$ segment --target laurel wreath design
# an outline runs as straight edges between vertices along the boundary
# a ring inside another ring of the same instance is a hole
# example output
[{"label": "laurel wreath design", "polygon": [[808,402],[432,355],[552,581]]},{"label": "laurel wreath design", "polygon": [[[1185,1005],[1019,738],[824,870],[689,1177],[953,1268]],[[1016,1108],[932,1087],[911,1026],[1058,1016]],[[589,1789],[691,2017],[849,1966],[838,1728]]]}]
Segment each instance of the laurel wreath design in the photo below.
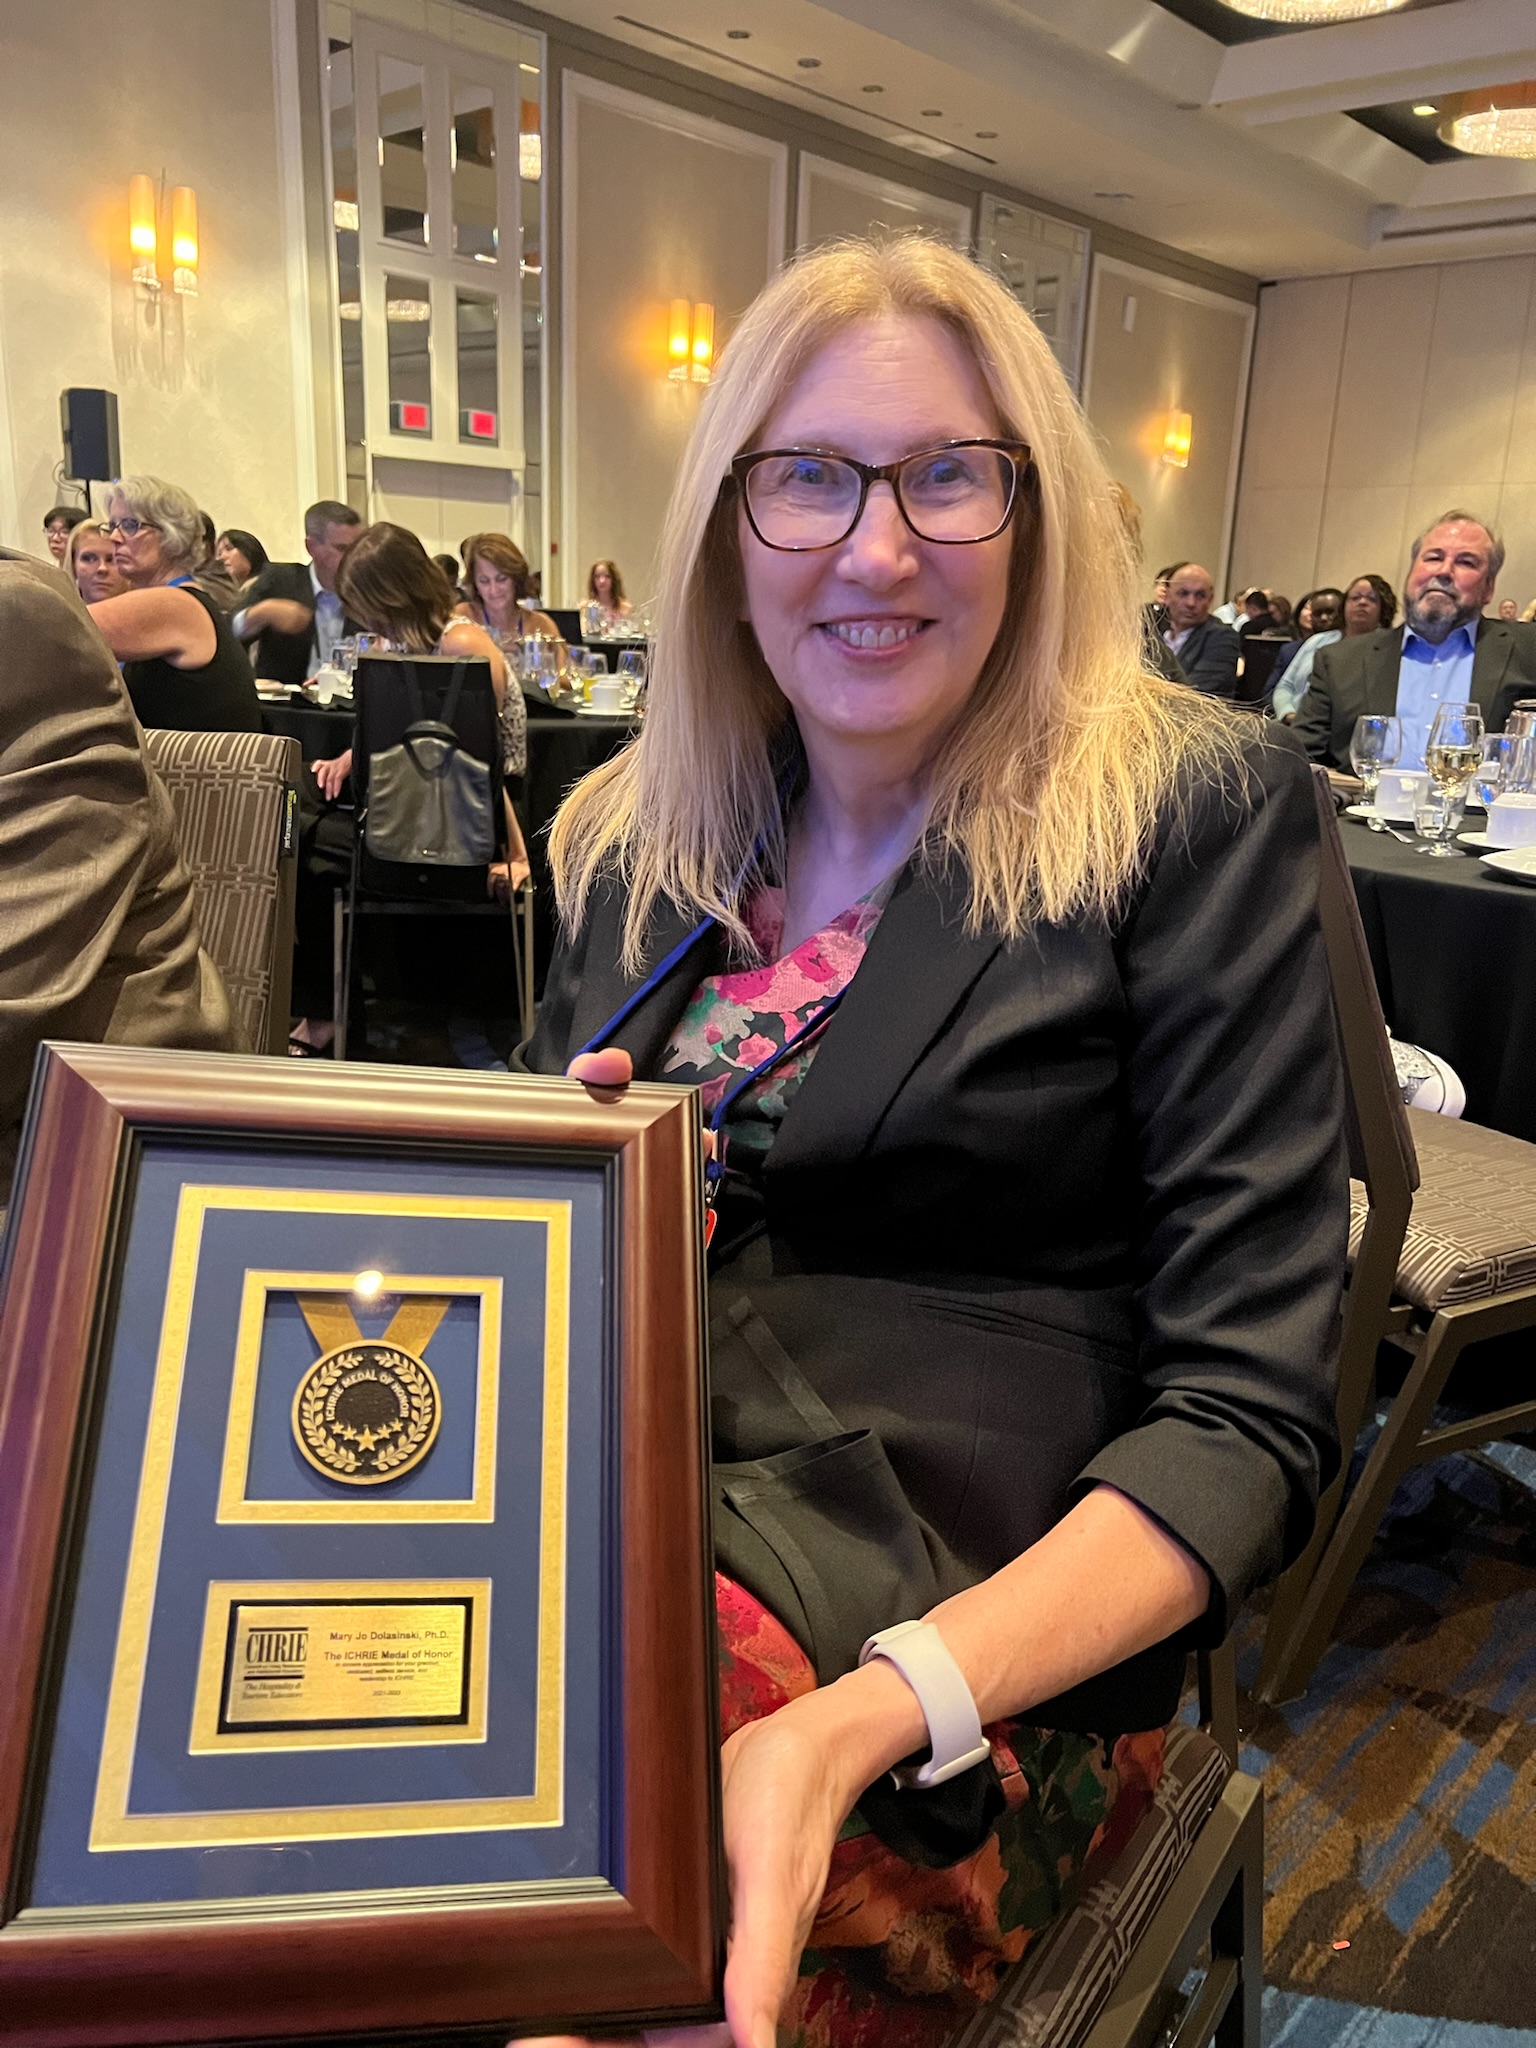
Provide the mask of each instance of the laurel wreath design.
[{"label": "laurel wreath design", "polygon": [[[306,1444],[318,1458],[343,1477],[361,1471],[363,1461],[351,1446],[358,1434],[346,1425],[334,1426],[327,1419],[327,1405],[334,1387],[355,1367],[356,1351],[342,1351],[321,1363],[306,1382],[300,1395],[299,1420]],[[372,1471],[380,1476],[412,1465],[432,1436],[436,1406],[432,1385],[422,1365],[407,1353],[389,1349],[380,1360],[398,1377],[406,1397],[406,1413],[399,1424],[388,1425],[385,1433],[398,1427],[399,1434],[372,1451]]]}]

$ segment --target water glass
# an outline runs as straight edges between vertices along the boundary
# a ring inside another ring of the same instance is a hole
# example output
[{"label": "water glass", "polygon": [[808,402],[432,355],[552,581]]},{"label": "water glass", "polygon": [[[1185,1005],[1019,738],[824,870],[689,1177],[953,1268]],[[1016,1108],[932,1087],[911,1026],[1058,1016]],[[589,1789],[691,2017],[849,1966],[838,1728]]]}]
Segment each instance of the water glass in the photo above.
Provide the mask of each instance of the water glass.
[{"label": "water glass", "polygon": [[1427,798],[1414,809],[1414,830],[1429,843],[1417,851],[1436,858],[1455,858],[1466,857],[1462,850],[1451,843],[1464,815],[1464,796],[1443,787],[1431,788]]},{"label": "water glass", "polygon": [[1536,736],[1536,699],[1517,700],[1506,723],[1505,732],[1514,738],[1528,738]]},{"label": "water glass", "polygon": [[[1369,809],[1374,809],[1380,772],[1384,768],[1394,766],[1399,760],[1402,744],[1401,723],[1395,716],[1367,715],[1357,719],[1349,750],[1350,762],[1361,779],[1364,804]],[[1369,821],[1373,830],[1383,830],[1381,821],[1373,816]]]},{"label": "water glass", "polygon": [[1511,775],[1521,764],[1526,743],[1505,733],[1485,736],[1482,745],[1482,756],[1473,782],[1485,809],[1510,785]]}]

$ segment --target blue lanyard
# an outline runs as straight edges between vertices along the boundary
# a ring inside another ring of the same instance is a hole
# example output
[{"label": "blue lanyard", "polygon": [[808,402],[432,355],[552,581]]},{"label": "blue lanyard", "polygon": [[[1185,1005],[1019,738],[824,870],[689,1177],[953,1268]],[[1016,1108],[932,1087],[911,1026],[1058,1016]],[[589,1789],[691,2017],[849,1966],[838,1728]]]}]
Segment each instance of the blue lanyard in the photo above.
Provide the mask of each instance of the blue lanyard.
[{"label": "blue lanyard", "polygon": [[195,578],[189,573],[169,579],[165,587],[172,588],[183,587],[191,585],[195,582]]},{"label": "blue lanyard", "polygon": [[641,985],[578,1050],[574,1057],[601,1050],[611,1037],[718,921],[712,914],[702,920],[652,971]]}]

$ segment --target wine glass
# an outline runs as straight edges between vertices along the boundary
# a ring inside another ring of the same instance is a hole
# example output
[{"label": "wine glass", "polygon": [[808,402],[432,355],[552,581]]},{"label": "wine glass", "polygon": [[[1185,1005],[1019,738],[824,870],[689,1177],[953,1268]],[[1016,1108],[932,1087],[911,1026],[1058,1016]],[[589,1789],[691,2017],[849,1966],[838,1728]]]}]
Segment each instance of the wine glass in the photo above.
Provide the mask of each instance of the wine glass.
[{"label": "wine glass", "polygon": [[1433,842],[1424,851],[1433,858],[1460,857],[1460,851],[1449,843],[1464,810],[1467,792],[1481,764],[1485,731],[1481,708],[1472,703],[1447,702],[1436,712],[1424,759],[1435,788],[1423,812],[1435,820],[1433,831],[1422,834]]},{"label": "wine glass", "polygon": [[618,654],[616,668],[624,688],[624,701],[626,708],[632,708],[644,692],[647,676],[647,662],[645,652],[628,648]]},{"label": "wine glass", "polygon": [[1379,776],[1382,769],[1396,764],[1400,756],[1402,743],[1401,723],[1395,716],[1367,715],[1357,719],[1349,750],[1350,762],[1362,781],[1363,806],[1374,814],[1368,820],[1372,830],[1384,830],[1382,822],[1374,813]]}]

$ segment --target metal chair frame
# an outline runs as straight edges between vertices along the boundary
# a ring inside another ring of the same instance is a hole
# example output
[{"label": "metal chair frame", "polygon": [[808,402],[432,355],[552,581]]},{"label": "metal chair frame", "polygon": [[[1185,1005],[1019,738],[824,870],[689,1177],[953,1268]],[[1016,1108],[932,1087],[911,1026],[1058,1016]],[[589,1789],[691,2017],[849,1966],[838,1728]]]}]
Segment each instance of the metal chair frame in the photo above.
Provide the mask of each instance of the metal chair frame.
[{"label": "metal chair frame", "polygon": [[[1414,1465],[1496,1440],[1510,1430],[1536,1425],[1536,1399],[1489,1411],[1439,1430],[1429,1426],[1451,1370],[1468,1344],[1536,1325],[1536,1287],[1521,1288],[1424,1314],[1396,1296],[1396,1277],[1420,1174],[1411,1131],[1391,1063],[1386,1030],[1330,792],[1321,770],[1313,773],[1323,839],[1319,904],[1345,1066],[1351,1173],[1365,1187],[1368,1213],[1342,1310],[1337,1416],[1345,1461],[1321,1500],[1311,1543],[1277,1585],[1253,1698],[1271,1705],[1304,1692],[1400,1480]],[[1377,1349],[1383,1340],[1402,1348],[1412,1361],[1355,1487],[1345,1500],[1349,1452],[1377,1398]]]}]

